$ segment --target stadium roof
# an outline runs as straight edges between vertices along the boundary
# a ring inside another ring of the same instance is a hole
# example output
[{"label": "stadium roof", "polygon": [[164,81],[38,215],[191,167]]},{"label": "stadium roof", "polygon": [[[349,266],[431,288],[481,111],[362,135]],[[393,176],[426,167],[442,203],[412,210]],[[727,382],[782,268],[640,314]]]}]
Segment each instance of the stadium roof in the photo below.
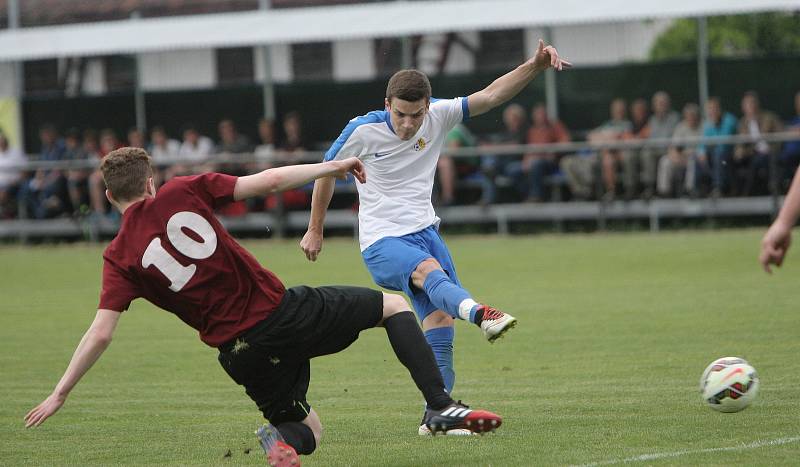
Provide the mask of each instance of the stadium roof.
[{"label": "stadium roof", "polygon": [[473,30],[488,30],[663,18],[724,15],[772,11],[794,11],[799,10],[797,0],[641,0],[637,2],[626,0],[564,0],[556,2],[539,0],[433,0],[424,2],[408,1],[226,13],[25,28],[0,32],[0,61],[31,60],[58,57],[89,56],[151,52],[182,49],[216,48],[281,43],[291,43],[399,36]]}]

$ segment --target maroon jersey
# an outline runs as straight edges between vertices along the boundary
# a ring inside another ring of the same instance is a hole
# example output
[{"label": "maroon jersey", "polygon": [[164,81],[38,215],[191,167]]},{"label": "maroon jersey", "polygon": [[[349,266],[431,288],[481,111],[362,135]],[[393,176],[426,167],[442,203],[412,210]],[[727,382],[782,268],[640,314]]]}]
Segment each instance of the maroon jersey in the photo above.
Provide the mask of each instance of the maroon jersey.
[{"label": "maroon jersey", "polygon": [[123,215],[119,233],[104,252],[103,280],[99,308],[123,312],[128,308],[131,301],[141,297],[170,312],[198,331],[203,342],[215,347],[231,339],[265,318],[276,309],[285,292],[284,286],[274,274],[260,266],[256,259],[233,239],[212,213],[232,200],[237,177],[220,174],[206,174],[197,176],[175,178],[162,187],[155,198],[149,198],[131,205]]}]

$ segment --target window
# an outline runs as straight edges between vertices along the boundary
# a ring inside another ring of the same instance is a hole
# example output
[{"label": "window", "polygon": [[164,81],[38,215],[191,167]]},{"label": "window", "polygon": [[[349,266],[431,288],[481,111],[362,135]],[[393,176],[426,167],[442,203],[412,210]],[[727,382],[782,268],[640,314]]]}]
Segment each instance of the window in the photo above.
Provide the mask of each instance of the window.
[{"label": "window", "polygon": [[23,69],[25,88],[27,93],[60,91],[58,72],[58,63],[57,59],[47,59],[43,60],[28,61],[24,62]]},{"label": "window", "polygon": [[480,47],[476,59],[476,68],[481,71],[493,71],[510,69],[517,66],[525,60],[525,53],[524,32],[520,29],[513,30],[493,31],[480,31]]},{"label": "window", "polygon": [[104,64],[107,90],[111,92],[118,91],[128,91],[134,89],[136,82],[136,62],[134,56],[128,56],[117,55],[105,57],[103,61]]},{"label": "window", "polygon": [[315,43],[292,44],[291,48],[292,52],[292,63],[294,79],[298,81],[321,80],[327,80],[332,79],[333,71],[332,46],[330,42],[313,42]]},{"label": "window", "polygon": [[254,56],[252,47],[239,47],[235,48],[216,49],[216,64],[218,83],[221,85],[246,84],[250,84],[254,82]]},{"label": "window", "polygon": [[402,39],[396,38],[381,38],[374,40],[375,65],[378,76],[389,76],[403,68],[403,44]]}]

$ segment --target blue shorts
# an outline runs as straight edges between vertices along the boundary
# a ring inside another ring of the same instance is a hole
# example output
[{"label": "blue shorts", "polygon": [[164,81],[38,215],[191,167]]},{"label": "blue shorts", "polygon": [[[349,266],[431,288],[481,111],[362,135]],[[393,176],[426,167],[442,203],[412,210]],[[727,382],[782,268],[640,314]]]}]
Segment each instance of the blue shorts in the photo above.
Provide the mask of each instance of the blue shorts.
[{"label": "blue shorts", "polygon": [[399,237],[385,237],[377,241],[362,252],[363,259],[376,284],[386,289],[405,292],[411,300],[418,317],[422,320],[438,308],[432,304],[424,290],[416,288],[411,282],[411,275],[420,263],[430,258],[434,258],[454,283],[461,286],[450,254],[436,227],[431,226],[418,232]]}]

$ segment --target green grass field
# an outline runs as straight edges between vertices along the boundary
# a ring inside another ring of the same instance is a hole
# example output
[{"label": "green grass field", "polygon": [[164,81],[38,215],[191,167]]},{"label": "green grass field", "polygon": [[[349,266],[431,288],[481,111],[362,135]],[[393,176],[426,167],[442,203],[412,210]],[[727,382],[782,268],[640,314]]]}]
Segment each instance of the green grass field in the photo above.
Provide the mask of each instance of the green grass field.
[{"label": "green grass field", "polygon": [[[416,432],[423,404],[409,376],[393,356],[382,329],[369,330],[347,352],[313,361],[309,399],[321,415],[326,431],[321,447],[303,462],[307,466],[364,465],[556,465],[629,462],[656,465],[717,464],[798,465],[800,449],[800,252],[794,250],[783,270],[769,278],[756,262],[760,230],[689,233],[515,237],[448,237],[463,282],[477,298],[515,314],[521,323],[508,337],[490,346],[472,325],[457,323],[455,397],[496,411],[505,417],[505,425],[493,435],[470,438],[420,438]],[[50,247],[0,247],[0,465],[33,465],[261,465],[265,463],[252,432],[260,422],[259,412],[239,387],[229,380],[217,363],[215,350],[205,347],[180,320],[139,300],[123,316],[111,347],[77,387],[61,411],[38,429],[25,430],[21,421],[26,412],[50,392],[94,314],[99,290],[101,247],[74,245]],[[266,267],[276,271],[287,285],[336,283],[372,285],[353,239],[327,241],[321,260],[308,264],[294,241],[245,242]],[[740,414],[719,414],[704,406],[697,391],[699,375],[711,360],[726,355],[744,356],[759,370],[762,386],[757,402]]]}]

